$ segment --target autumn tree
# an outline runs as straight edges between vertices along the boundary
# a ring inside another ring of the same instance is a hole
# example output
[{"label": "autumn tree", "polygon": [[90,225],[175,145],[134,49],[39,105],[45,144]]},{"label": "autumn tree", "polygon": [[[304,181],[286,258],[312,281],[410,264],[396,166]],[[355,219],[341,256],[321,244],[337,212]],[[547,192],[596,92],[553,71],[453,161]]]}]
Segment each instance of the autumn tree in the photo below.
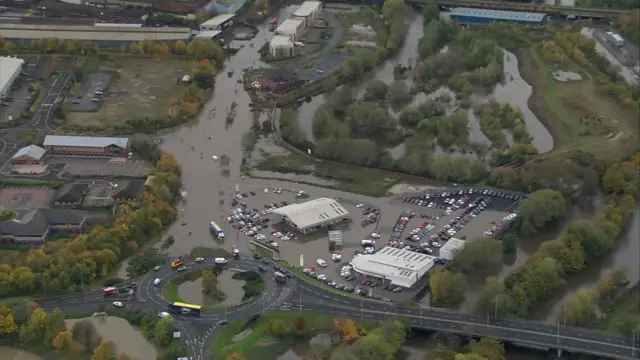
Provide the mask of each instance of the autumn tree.
[{"label": "autumn tree", "polygon": [[54,337],[51,343],[51,346],[56,350],[68,350],[71,345],[73,341],[73,336],[70,330],[62,330]]},{"label": "autumn tree", "polygon": [[91,360],[111,360],[114,354],[114,351],[108,341],[102,340],[99,345],[95,349],[93,355],[92,354]]},{"label": "autumn tree", "polygon": [[155,327],[154,336],[153,336],[157,346],[161,348],[167,347],[171,342],[173,338],[173,334],[176,330],[176,325],[175,318],[171,317],[166,317],[157,322]]},{"label": "autumn tree", "polygon": [[280,337],[284,335],[285,334],[287,330],[286,325],[283,320],[274,318],[275,319],[271,319],[268,325],[268,333],[272,336],[276,337]]},{"label": "autumn tree", "polygon": [[307,318],[303,316],[298,316],[293,319],[292,329],[297,336],[303,336],[309,333],[310,327]]},{"label": "autumn tree", "polygon": [[333,321],[334,332],[340,336],[343,341],[348,342],[352,342],[358,339],[359,335],[358,334],[358,330],[353,320],[349,318],[335,318]]},{"label": "autumn tree", "polygon": [[581,290],[566,302],[566,318],[568,323],[579,326],[584,326],[590,323],[593,319],[596,308],[595,295],[593,291],[589,290]]},{"label": "autumn tree", "polygon": [[226,358],[226,360],[245,360],[245,358],[241,353],[237,352],[233,352],[229,354],[228,354]]},{"label": "autumn tree", "polygon": [[488,337],[487,338],[483,338],[479,341],[472,341],[469,347],[471,352],[479,355],[488,360],[505,360],[505,350],[503,345],[498,338]]},{"label": "autumn tree", "polygon": [[182,55],[187,53],[187,46],[184,41],[181,40],[177,40],[174,46],[174,52],[179,55]]},{"label": "autumn tree", "polygon": [[432,298],[436,303],[445,304],[459,304],[464,298],[465,281],[463,275],[446,270],[441,270],[435,272],[431,277],[429,283]]},{"label": "autumn tree", "polygon": [[47,318],[45,326],[44,337],[44,341],[45,345],[52,345],[52,340],[62,332],[66,330],[65,321],[65,316],[59,308],[56,308]]},{"label": "autumn tree", "polygon": [[9,313],[5,314],[0,314],[0,335],[8,335],[12,334],[16,332],[17,328],[13,315],[10,311]]}]

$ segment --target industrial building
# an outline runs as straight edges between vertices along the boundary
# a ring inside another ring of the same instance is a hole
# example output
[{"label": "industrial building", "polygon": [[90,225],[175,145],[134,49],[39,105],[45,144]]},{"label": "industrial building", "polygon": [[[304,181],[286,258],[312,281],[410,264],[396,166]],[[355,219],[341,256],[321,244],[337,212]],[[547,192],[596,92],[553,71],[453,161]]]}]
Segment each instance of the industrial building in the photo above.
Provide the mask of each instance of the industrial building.
[{"label": "industrial building", "polygon": [[320,198],[302,203],[289,205],[273,210],[272,217],[274,223],[284,222],[293,228],[304,234],[308,234],[329,226],[345,222],[349,220],[349,214],[347,210],[335,200],[328,198]]},{"label": "industrial building", "polygon": [[14,82],[18,77],[21,73],[24,60],[19,58],[13,57],[0,57],[0,100],[8,96],[10,90]]},{"label": "industrial building", "polygon": [[245,4],[248,0],[215,0],[212,5],[213,10],[217,13],[222,14],[232,14],[238,12]]},{"label": "industrial building", "polygon": [[391,285],[410,288],[416,284],[428,271],[434,267],[436,257],[393,247],[384,247],[374,254],[357,256],[351,262],[352,267],[357,273],[382,279],[391,283]]},{"label": "industrial building", "polygon": [[233,25],[233,19],[235,16],[235,14],[223,14],[214,17],[204,22],[200,26],[200,31],[220,31],[232,25]]},{"label": "industrial building", "polygon": [[0,246],[3,245],[25,247],[38,247],[44,244],[48,237],[53,236],[67,234],[77,234],[84,231],[88,212],[79,210],[65,209],[42,208],[28,212],[22,218],[9,221],[0,222]]},{"label": "industrial building", "polygon": [[277,35],[281,35],[290,37],[292,41],[296,41],[296,38],[300,36],[303,32],[305,28],[304,27],[304,22],[300,20],[294,19],[286,19],[276,28],[275,32]]},{"label": "industrial building", "polygon": [[43,147],[51,154],[60,155],[100,157],[128,157],[130,150],[130,143],[129,138],[104,137],[67,136],[48,135],[44,138]]},{"label": "industrial building", "polygon": [[269,45],[269,52],[272,57],[277,58],[288,58],[293,56],[294,52],[294,44],[290,37],[281,35],[276,35],[270,40]]},{"label": "industrial building", "polygon": [[441,258],[447,260],[452,260],[457,252],[461,250],[466,246],[466,242],[463,240],[455,238],[450,238],[440,249],[440,254],[439,252]]},{"label": "industrial building", "polygon": [[124,44],[130,44],[133,42],[140,42],[145,40],[163,42],[174,42],[178,40],[187,40],[190,32],[190,28],[168,27],[136,27],[122,26],[52,25],[32,25],[22,24],[4,23],[0,25],[0,32],[4,38],[15,43],[23,45],[27,45],[34,40],[55,37],[61,39],[70,40],[91,41],[96,42],[102,47],[118,47]]},{"label": "industrial building", "polygon": [[315,20],[321,16],[322,12],[322,3],[319,1],[304,1],[301,5],[293,14],[294,19],[303,21],[305,29],[312,26]]},{"label": "industrial building", "polygon": [[548,19],[548,14],[540,13],[524,12],[497,10],[493,10],[474,8],[459,7],[453,9],[450,14],[450,17],[452,21],[464,24],[487,24],[495,22],[500,22],[513,23],[525,25],[545,25]]},{"label": "industrial building", "polygon": [[46,150],[36,145],[30,145],[20,149],[12,156],[11,160],[11,164],[18,165],[23,165],[27,164],[31,165],[36,164],[42,164],[43,160]]}]

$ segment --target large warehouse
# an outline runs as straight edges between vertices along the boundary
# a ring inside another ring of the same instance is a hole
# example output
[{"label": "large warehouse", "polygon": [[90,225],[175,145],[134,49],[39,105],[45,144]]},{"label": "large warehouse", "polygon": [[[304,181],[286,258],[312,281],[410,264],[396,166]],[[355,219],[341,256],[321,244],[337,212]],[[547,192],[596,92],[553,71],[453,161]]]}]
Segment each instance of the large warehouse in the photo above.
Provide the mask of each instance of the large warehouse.
[{"label": "large warehouse", "polygon": [[12,85],[16,78],[20,75],[24,61],[23,59],[12,57],[0,57],[0,99],[7,97]]},{"label": "large warehouse", "polygon": [[303,21],[305,27],[307,28],[313,25],[315,19],[321,16],[322,10],[322,3],[319,1],[306,1],[301,4],[301,6],[292,14],[295,19]]},{"label": "large warehouse", "polygon": [[127,157],[130,151],[130,143],[129,138],[103,137],[69,136],[46,135],[42,146],[51,154],[61,155],[82,156],[115,157]]},{"label": "large warehouse", "polygon": [[486,24],[494,22],[501,22],[514,23],[526,25],[545,25],[548,19],[548,15],[543,13],[522,12],[499,10],[493,10],[474,8],[459,7],[453,9],[450,14],[450,17],[452,21],[464,24]]},{"label": "large warehouse", "polygon": [[435,264],[436,257],[393,247],[384,247],[376,253],[371,255],[362,255],[354,258],[351,262],[352,267],[357,273],[390,281],[392,285],[410,288],[416,284]]},{"label": "large warehouse", "polygon": [[304,30],[304,22],[300,20],[294,19],[286,19],[276,28],[275,33],[279,35],[288,36],[293,40],[291,41],[296,41],[296,38],[302,34]]},{"label": "large warehouse", "polygon": [[293,204],[273,210],[272,216],[274,223],[283,222],[304,234],[308,234],[331,225],[338,224],[349,220],[349,214],[347,210],[335,200],[328,198],[319,198],[303,203]]}]

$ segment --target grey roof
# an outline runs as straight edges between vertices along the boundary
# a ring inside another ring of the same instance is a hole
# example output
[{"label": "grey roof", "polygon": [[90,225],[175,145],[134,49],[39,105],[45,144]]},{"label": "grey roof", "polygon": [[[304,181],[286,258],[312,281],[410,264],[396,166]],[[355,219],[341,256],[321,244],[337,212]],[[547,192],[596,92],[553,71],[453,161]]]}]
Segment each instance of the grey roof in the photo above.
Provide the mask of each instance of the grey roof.
[{"label": "grey roof", "polygon": [[125,181],[120,182],[118,187],[113,190],[116,190],[112,193],[111,197],[116,200],[127,200],[132,199],[137,200],[140,196],[145,186],[145,180],[128,180],[125,185],[123,182]]},{"label": "grey roof", "polygon": [[46,150],[36,145],[30,145],[22,148],[15,153],[12,157],[12,159],[15,159],[23,156],[27,156],[31,158],[39,160],[43,157],[46,152]]},{"label": "grey roof", "polygon": [[285,216],[300,229],[308,228],[330,222],[345,217],[349,215],[348,211],[335,200],[328,198],[319,198],[303,203],[293,204],[273,210],[273,213]]},{"label": "grey roof", "polygon": [[451,16],[474,17],[508,21],[517,21],[538,22],[542,21],[547,14],[543,13],[521,12],[514,11],[496,10],[474,8],[458,7],[451,11]]},{"label": "grey roof", "polygon": [[123,137],[118,138],[116,137],[96,137],[74,136],[47,135],[44,140],[43,146],[59,146],[82,147],[97,147],[104,148],[113,145],[126,149],[129,143],[129,138]]},{"label": "grey roof", "polygon": [[66,203],[71,203],[75,204],[81,202],[89,189],[90,185],[88,184],[68,184],[63,187],[56,198],[55,197],[55,202]]},{"label": "grey roof", "polygon": [[0,234],[6,234],[18,236],[40,236],[44,235],[48,228],[52,225],[80,225],[86,219],[88,212],[80,210],[44,208],[31,211],[26,214],[18,221],[14,220],[10,221],[0,222]]}]

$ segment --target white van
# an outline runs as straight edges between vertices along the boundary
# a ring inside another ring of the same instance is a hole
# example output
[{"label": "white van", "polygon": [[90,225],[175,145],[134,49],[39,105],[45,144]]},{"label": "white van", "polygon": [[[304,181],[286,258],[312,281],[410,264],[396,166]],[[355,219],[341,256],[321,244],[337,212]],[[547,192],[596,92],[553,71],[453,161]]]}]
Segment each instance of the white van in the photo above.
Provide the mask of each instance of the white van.
[{"label": "white van", "polygon": [[375,241],[366,239],[364,240],[362,240],[361,243],[362,246],[371,246],[375,245]]},{"label": "white van", "polygon": [[223,258],[215,258],[214,261],[216,264],[225,264],[227,263],[227,259]]},{"label": "white van", "polygon": [[156,278],[153,283],[155,287],[156,286],[159,285],[161,282],[162,281],[158,278]]},{"label": "white van", "polygon": [[317,264],[322,267],[327,267],[327,265],[328,265],[326,261],[322,259],[317,259]]}]

